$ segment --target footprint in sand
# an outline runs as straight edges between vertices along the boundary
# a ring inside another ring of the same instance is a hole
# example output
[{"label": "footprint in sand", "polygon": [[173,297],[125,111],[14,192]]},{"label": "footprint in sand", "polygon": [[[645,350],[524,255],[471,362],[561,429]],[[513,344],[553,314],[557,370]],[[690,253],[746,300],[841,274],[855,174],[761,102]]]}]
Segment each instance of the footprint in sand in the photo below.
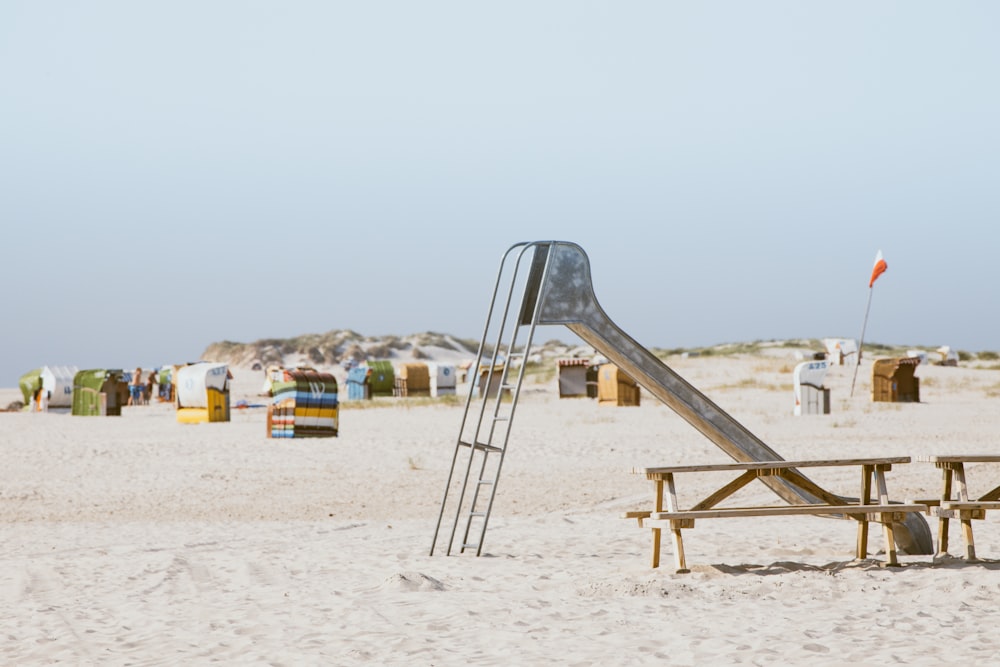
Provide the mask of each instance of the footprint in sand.
[{"label": "footprint in sand", "polygon": [[441,591],[445,589],[443,583],[436,579],[418,572],[403,572],[394,574],[387,578],[383,583],[381,588],[386,589],[406,591]]}]

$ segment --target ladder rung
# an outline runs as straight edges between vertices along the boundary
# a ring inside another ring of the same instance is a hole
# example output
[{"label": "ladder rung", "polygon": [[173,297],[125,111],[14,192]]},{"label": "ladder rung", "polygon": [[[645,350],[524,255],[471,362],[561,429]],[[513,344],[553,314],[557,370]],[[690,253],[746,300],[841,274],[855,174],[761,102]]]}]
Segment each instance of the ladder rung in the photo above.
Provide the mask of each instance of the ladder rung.
[{"label": "ladder rung", "polygon": [[463,543],[462,545],[462,549],[474,548],[478,549],[480,544],[476,543]]},{"label": "ladder rung", "polygon": [[492,480],[481,479],[477,481],[479,485],[493,485],[496,481]]},{"label": "ladder rung", "polygon": [[478,511],[474,511],[469,513],[469,517],[484,517],[487,515],[486,512]]},{"label": "ladder rung", "polygon": [[493,417],[493,421],[500,422],[502,422],[509,421],[510,417],[507,415],[497,415]]},{"label": "ladder rung", "polygon": [[[475,449],[483,450],[489,452],[502,452],[501,448],[491,445],[484,443],[478,442],[474,444]],[[459,445],[467,447],[472,447],[473,445],[468,442],[459,440]]]}]

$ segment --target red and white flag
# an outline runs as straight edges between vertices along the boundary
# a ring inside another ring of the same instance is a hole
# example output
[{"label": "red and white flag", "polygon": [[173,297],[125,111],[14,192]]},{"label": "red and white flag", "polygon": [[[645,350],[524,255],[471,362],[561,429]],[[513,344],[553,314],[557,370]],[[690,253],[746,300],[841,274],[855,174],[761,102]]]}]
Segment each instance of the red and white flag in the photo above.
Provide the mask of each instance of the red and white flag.
[{"label": "red and white flag", "polygon": [[887,264],[883,257],[882,251],[879,250],[876,256],[871,276],[869,286],[871,288],[878,277],[887,270]]}]

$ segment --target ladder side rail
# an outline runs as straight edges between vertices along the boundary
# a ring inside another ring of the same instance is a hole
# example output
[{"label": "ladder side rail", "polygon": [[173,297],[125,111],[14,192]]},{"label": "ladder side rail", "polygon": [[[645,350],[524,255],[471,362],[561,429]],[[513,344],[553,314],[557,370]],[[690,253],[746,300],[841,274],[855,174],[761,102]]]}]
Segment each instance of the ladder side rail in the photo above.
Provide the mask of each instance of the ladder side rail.
[{"label": "ladder side rail", "polygon": [[[477,355],[475,370],[477,380],[486,345],[489,338],[490,328],[496,308],[496,298],[503,280],[503,273],[515,249],[522,248],[517,254],[513,270],[509,278],[510,286],[507,291],[499,326],[500,334],[492,352],[495,359],[509,312],[513,287],[516,282],[519,264],[524,252],[526,244],[517,244],[508,249],[501,262],[501,269],[496,282],[493,300],[490,311],[490,317],[487,322]],[[470,452],[459,494],[448,542],[448,555],[452,548],[468,490],[469,478],[472,470],[488,399],[488,391],[484,396],[469,444]],[[475,510],[476,498],[479,488],[478,482],[469,505],[469,515],[464,533],[467,536],[471,515]],[[459,447],[467,425],[468,406],[459,435]],[[475,390],[476,381],[471,381],[467,406],[471,404],[472,395]],[[486,378],[487,390],[491,382],[494,364],[492,362]],[[482,466],[485,466],[489,451],[484,449]],[[463,544],[467,541],[467,537],[463,537]],[[463,546],[459,552],[465,551]]]},{"label": "ladder side rail", "polygon": [[[501,408],[504,389],[504,378],[509,368],[510,353],[508,348],[504,366],[496,392],[490,392],[489,388],[492,384],[492,375],[488,375],[487,384],[487,392],[484,398],[484,409],[487,402],[492,404],[491,412],[492,418],[484,442],[492,447],[495,439],[499,413]],[[488,517],[491,510],[497,486],[497,481],[505,452],[506,438],[497,455],[496,469],[492,478],[492,488],[487,501],[487,505],[476,546],[476,556],[480,555]],[[473,520],[477,515],[477,510],[480,500],[481,484],[477,483],[474,489],[461,544],[462,553],[470,545],[469,538]],[[484,480],[490,451],[484,449],[484,454],[479,468],[478,481]],[[507,427],[509,432],[510,425],[508,421]]]},{"label": "ladder side rail", "polygon": [[[495,500],[499,480],[513,423],[514,414],[519,396],[526,368],[526,362],[535,328],[534,322],[530,327],[527,342],[525,346],[525,357],[518,371],[517,380],[512,391],[511,408],[503,428],[502,441],[500,445],[499,459],[494,472],[490,491],[476,547],[476,556],[481,555],[482,546]],[[494,419],[491,429],[490,441],[493,441],[498,420]],[[500,403],[499,396],[497,402],[498,408],[494,417],[498,416]],[[499,390],[502,397],[503,386]],[[485,469],[485,459],[482,467]],[[479,477],[482,479],[482,470]],[[463,542],[468,541],[467,536]]]},{"label": "ladder side rail", "polygon": [[[543,299],[542,294],[535,294],[531,319],[528,329],[527,339],[524,345],[524,352],[513,390],[510,411],[504,428],[502,443],[500,447],[500,458],[497,464],[478,542],[476,556],[480,555],[498,486],[498,482],[502,468],[512,428],[515,413],[526,370],[527,361],[530,354],[537,325],[542,311]],[[551,245],[544,244],[547,254],[545,267],[542,273],[542,285],[548,273]],[[522,326],[516,324],[512,331],[511,340],[511,346],[516,345],[517,335]],[[503,393],[503,382],[498,389],[496,418],[499,414],[500,400]],[[497,422],[495,418],[491,428],[495,429]]]},{"label": "ladder side rail", "polygon": [[[507,327],[507,323],[513,298],[513,293],[521,267],[521,262],[526,251],[530,248],[535,248],[538,244],[533,243],[524,245],[517,257],[514,270],[507,294],[503,317],[497,332],[496,342],[494,346],[494,357],[487,374],[485,395],[480,414],[480,426],[485,415],[486,407],[490,397],[490,388],[492,384],[496,366],[496,355],[504,349],[504,369],[508,368],[513,344],[516,340],[516,334],[518,327],[516,321],[513,326],[511,344],[505,349],[503,345],[503,338]],[[501,381],[498,385],[494,401],[494,418],[498,412],[503,393],[503,386]],[[493,429],[491,425],[486,442],[492,445]],[[479,435],[478,428],[475,435]]]},{"label": "ladder side rail", "polygon": [[[491,363],[486,380],[487,387],[469,444],[471,449],[460,491],[448,543],[448,555],[450,553],[462,514],[462,510],[468,489],[468,484],[475,456],[476,445],[479,441],[489,396],[488,388],[492,381],[495,363]],[[513,269],[509,277],[509,284],[498,329],[497,341],[494,345],[493,362],[500,350],[503,332],[507,325],[514,287],[516,283],[522,257],[530,244],[517,244],[508,249],[503,258],[496,288],[497,292],[503,280],[503,268],[507,266],[514,250],[520,248],[516,255]],[[489,334],[489,326],[487,326],[477,355],[476,368],[477,378],[485,347]],[[470,503],[469,515],[475,511],[475,496]],[[470,403],[475,383],[471,383],[469,399]],[[491,313],[496,312],[495,295]],[[483,453],[484,459],[488,458],[488,451],[484,449]],[[467,523],[465,533],[468,533],[468,518]],[[463,539],[464,544],[468,539]]]},{"label": "ladder side rail", "polygon": [[[446,482],[429,555],[433,556],[446,509],[449,492],[454,476],[463,435],[469,415],[473,394],[477,384],[470,379],[462,418],[459,428],[450,468]],[[482,358],[490,326],[495,311],[496,301],[503,275],[504,269],[512,252],[525,243],[513,244],[502,256],[496,278],[486,319],[476,356],[478,369],[478,362]],[[470,447],[470,465],[474,452],[475,442],[471,442]],[[456,519],[461,510],[462,497],[460,496],[456,512]],[[453,529],[451,541],[449,540],[447,552],[449,555],[454,535]]]},{"label": "ladder side rail", "polygon": [[[526,251],[538,244],[525,244],[518,253],[508,290],[503,314],[494,346],[494,356],[486,377],[486,386],[475,433],[474,441],[478,441],[488,405],[493,402],[493,416],[484,443],[492,447],[495,433],[496,416],[502,402],[503,388],[502,383],[498,383],[497,393],[490,392],[496,367],[496,354],[504,353],[504,374],[509,366],[509,359],[511,355],[511,346],[505,348],[503,342],[512,303],[514,299],[513,293],[521,270],[521,262]],[[466,549],[472,521],[476,514],[481,486],[478,482],[483,479],[490,451],[484,450],[479,476],[469,507],[465,528],[463,532],[461,553]],[[477,556],[481,550],[482,539],[487,521],[489,509],[496,491],[496,474],[494,479],[480,537],[477,546]],[[452,531],[452,543],[461,512],[460,503]],[[463,499],[468,482],[468,477],[471,471],[472,459],[470,458],[463,491]],[[519,325],[515,322],[512,331],[512,338],[516,341],[516,332]],[[499,452],[501,463],[504,452]]]},{"label": "ladder side rail", "polygon": [[[498,383],[495,402],[493,425],[495,427],[502,402],[503,390],[511,386],[506,381],[509,377],[510,365],[509,360],[510,356],[519,354],[522,358],[517,380],[512,397],[511,412],[513,413],[530,350],[532,339],[542,304],[541,294],[523,294],[519,308],[519,312],[526,301],[532,300],[532,317],[530,323],[528,337],[523,353],[515,353],[518,334],[524,324],[529,324],[520,321],[520,315],[511,330],[510,339],[507,348],[507,361],[504,366],[500,382]],[[548,262],[551,250],[551,242],[535,242],[528,245],[533,248],[535,253],[545,252],[544,260],[545,266],[542,271],[542,285],[548,270]],[[508,419],[507,430],[509,435],[512,414]],[[538,261],[537,256],[532,255],[532,264]],[[488,442],[493,443],[493,428]],[[506,437],[501,449],[506,450]],[[518,260],[518,269],[520,269],[521,256]],[[528,271],[532,271],[532,265],[528,265]],[[530,289],[530,282],[526,286],[526,291]],[[513,290],[513,282],[510,289]]]},{"label": "ladder side rail", "polygon": [[[519,317],[511,327],[510,338],[506,348],[505,361],[493,400],[493,414],[486,442],[493,446],[504,390],[509,388],[508,382],[510,367],[510,358],[516,355],[517,336],[522,324]],[[516,392],[512,394],[511,412],[513,413],[520,387],[520,379],[523,375],[529,350],[526,346],[519,372],[519,381],[516,387]],[[527,248],[524,248],[518,258],[517,266],[511,286],[511,292],[508,296],[508,302],[505,314],[508,314],[512,299],[512,294],[520,268],[520,263]],[[539,248],[544,248],[547,263],[549,248],[549,244],[537,243],[528,244],[533,248],[535,253],[539,252]],[[508,416],[506,431],[500,450],[505,452],[510,430],[511,420]],[[506,327],[506,319],[499,332],[497,343],[497,349],[503,348],[502,338]],[[535,294],[535,300],[533,304],[533,313],[539,312],[538,305],[540,301]],[[495,367],[491,367],[489,379],[487,383],[487,394],[492,383],[492,374]],[[523,306],[524,300],[532,296],[523,294],[519,309]],[[528,347],[534,330],[532,325],[529,335]],[[532,263],[537,262],[536,258],[533,254]]]},{"label": "ladder side rail", "polygon": [[[460,553],[464,553],[466,549],[470,546],[469,539],[473,521],[481,512],[476,509],[480,501],[481,483],[484,479],[491,452],[487,450],[483,450],[483,455],[479,466],[478,479],[472,494],[468,512],[466,516],[466,521],[460,545]],[[480,552],[484,530],[482,529],[476,545],[478,557]],[[495,453],[499,458],[499,462],[502,462],[503,452]],[[495,491],[496,483],[496,475],[494,474],[492,485]],[[484,519],[484,523],[488,515],[483,515]],[[489,510],[489,506],[487,506],[487,514]]]},{"label": "ladder side rail", "polygon": [[[475,393],[479,370],[484,355],[492,321],[496,308],[496,302],[504,270],[507,265],[513,251],[518,248],[523,248],[517,255],[507,294],[500,326],[501,335],[505,324],[511,300],[511,294],[516,281],[519,264],[525,247],[530,244],[521,242],[512,246],[503,255],[494,288],[489,312],[477,352],[474,371],[477,376],[469,382],[470,388],[466,401],[466,407],[459,433],[459,440],[464,433],[472,398]],[[475,445],[479,435],[479,430],[485,411],[485,395],[484,402],[481,408],[476,430],[470,444]],[[487,376],[487,391],[491,381],[493,370],[492,363]],[[494,345],[493,357],[495,361],[499,343]]]}]

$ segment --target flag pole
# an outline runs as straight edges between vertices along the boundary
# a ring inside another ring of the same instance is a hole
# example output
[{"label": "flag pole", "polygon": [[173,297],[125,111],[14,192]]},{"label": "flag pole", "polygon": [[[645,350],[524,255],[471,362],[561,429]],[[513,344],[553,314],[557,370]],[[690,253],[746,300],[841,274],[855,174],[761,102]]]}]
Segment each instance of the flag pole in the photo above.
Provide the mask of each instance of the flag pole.
[{"label": "flag pole", "polygon": [[851,391],[850,396],[853,397],[853,395],[858,369],[859,369],[862,355],[863,342],[871,305],[873,291],[873,287],[870,286],[865,315],[858,348],[857,361],[851,387]]}]

